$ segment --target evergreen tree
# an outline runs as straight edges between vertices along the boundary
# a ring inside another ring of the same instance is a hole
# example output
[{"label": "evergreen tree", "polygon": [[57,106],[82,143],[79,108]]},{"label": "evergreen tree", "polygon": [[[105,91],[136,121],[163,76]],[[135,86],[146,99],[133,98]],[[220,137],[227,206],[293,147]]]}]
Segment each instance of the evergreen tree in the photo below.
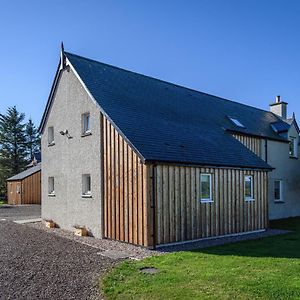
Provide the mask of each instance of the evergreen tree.
[{"label": "evergreen tree", "polygon": [[26,146],[29,157],[29,160],[32,160],[34,152],[39,151],[40,151],[40,137],[38,131],[31,118],[30,118],[26,124],[25,130],[26,136]]},{"label": "evergreen tree", "polygon": [[6,189],[6,180],[7,178],[16,174],[23,170],[25,167],[27,162],[26,158],[28,155],[26,145],[25,124],[23,123],[25,116],[25,114],[18,112],[15,106],[8,108],[6,114],[0,114],[0,167],[1,173],[0,180],[0,193],[4,193]]}]

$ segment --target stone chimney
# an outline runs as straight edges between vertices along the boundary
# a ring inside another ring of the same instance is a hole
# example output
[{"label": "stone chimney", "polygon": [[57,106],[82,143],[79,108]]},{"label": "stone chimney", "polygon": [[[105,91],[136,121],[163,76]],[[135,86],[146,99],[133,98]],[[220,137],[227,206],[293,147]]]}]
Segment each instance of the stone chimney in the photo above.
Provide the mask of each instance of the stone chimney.
[{"label": "stone chimney", "polygon": [[287,119],[287,107],[288,103],[281,100],[280,96],[276,96],[276,100],[275,103],[270,104],[270,111],[275,114],[284,119]]}]

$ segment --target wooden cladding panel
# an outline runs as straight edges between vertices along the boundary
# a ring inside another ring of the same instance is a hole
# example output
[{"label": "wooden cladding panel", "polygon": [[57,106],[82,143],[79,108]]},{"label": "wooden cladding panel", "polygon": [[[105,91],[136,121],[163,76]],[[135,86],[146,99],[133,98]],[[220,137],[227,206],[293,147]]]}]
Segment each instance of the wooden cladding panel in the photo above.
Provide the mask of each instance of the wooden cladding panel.
[{"label": "wooden cladding panel", "polygon": [[243,135],[237,134],[233,134],[233,138],[234,137],[238,140],[244,145],[258,156],[261,157],[262,155],[262,148],[261,150],[262,145],[261,140],[260,138]]},{"label": "wooden cladding panel", "polygon": [[152,204],[151,205],[152,197],[152,166],[147,166],[141,163],[137,155],[107,119],[103,116],[103,137],[104,145],[103,149],[104,185],[104,236],[108,238],[119,240],[135,244],[147,246],[152,245]]},{"label": "wooden cladding panel", "polygon": [[[237,233],[263,229],[267,227],[267,173],[264,171],[249,171],[236,169],[227,169],[207,168],[164,165],[158,165],[156,168],[156,187],[155,191],[156,201],[156,206],[157,244],[161,244]],[[213,202],[207,203],[200,202],[200,173],[212,173]],[[255,201],[245,201],[244,194],[244,175],[253,175]]]},{"label": "wooden cladding panel", "polygon": [[29,176],[22,180],[22,197],[21,195],[22,201],[21,199],[22,204],[41,204],[41,172],[39,171]]}]

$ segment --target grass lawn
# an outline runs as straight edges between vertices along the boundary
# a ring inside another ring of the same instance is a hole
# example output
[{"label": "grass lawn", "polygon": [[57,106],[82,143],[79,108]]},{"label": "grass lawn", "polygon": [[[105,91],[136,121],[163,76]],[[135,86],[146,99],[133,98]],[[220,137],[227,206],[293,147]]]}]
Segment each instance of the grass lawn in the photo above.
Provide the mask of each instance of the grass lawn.
[{"label": "grass lawn", "polygon": [[[271,223],[273,228],[293,230],[290,234],[243,242],[194,251],[174,253],[157,257],[152,257],[141,261],[123,262],[106,276],[102,283],[102,290],[108,299],[300,299],[300,217]],[[159,273],[154,275],[148,274],[142,274],[139,270],[143,267],[155,267],[159,269]]]},{"label": "grass lawn", "polygon": [[0,200],[0,207],[5,204],[7,203],[3,200]]}]

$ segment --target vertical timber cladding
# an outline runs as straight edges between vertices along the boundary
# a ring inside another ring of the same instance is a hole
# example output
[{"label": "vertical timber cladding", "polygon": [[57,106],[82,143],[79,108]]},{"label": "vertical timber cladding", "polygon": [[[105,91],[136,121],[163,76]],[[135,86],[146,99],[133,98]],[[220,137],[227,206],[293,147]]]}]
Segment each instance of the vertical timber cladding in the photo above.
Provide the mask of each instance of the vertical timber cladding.
[{"label": "vertical timber cladding", "polygon": [[41,171],[39,171],[27,177],[22,180],[22,204],[41,204]]},{"label": "vertical timber cladding", "polygon": [[[235,169],[207,168],[164,165],[157,165],[156,170],[156,212],[157,244],[162,244],[236,233],[252,231],[266,228],[268,224],[267,209],[267,172]],[[200,173],[212,173],[213,199],[213,203],[201,203],[200,198]],[[244,175],[253,175],[254,187],[254,201],[245,201],[244,196]]]},{"label": "vertical timber cladding", "polygon": [[237,134],[233,134],[233,138],[234,137],[238,140],[250,150],[256,154],[257,156],[261,157],[262,155],[261,143],[261,139],[256,137],[249,136]]},{"label": "vertical timber cladding", "polygon": [[103,166],[104,178],[103,182],[104,190],[104,237],[145,246],[152,246],[152,227],[151,222],[152,218],[151,205],[151,201],[152,181],[151,177],[152,167],[141,163],[139,158],[136,154],[107,119],[103,116]]}]

